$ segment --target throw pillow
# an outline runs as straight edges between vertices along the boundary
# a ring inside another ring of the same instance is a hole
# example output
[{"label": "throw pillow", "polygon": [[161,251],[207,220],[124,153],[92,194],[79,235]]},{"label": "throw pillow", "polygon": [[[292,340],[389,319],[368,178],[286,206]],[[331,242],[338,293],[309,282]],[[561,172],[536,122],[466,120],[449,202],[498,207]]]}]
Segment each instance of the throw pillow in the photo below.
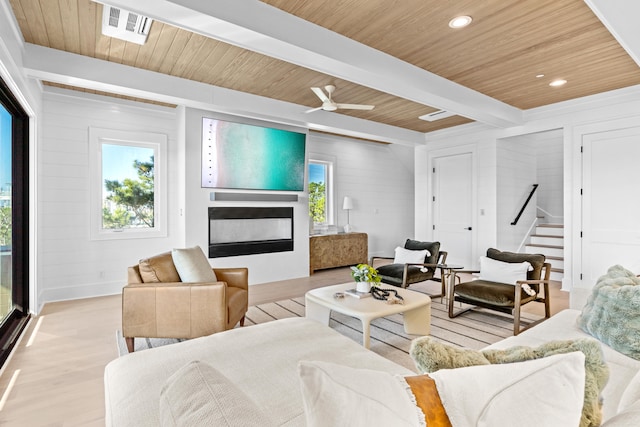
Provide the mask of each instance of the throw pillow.
[{"label": "throw pillow", "polygon": [[410,349],[410,353],[419,371],[428,373],[440,370],[477,365],[511,363],[543,358],[553,355],[579,351],[585,355],[585,383],[583,415],[580,423],[581,427],[600,425],[602,417],[600,395],[608,380],[609,370],[605,362],[600,343],[596,340],[587,338],[583,339],[548,342],[536,348],[521,346],[503,350],[482,350],[478,351],[451,346],[441,343],[430,337],[422,337],[413,340]]},{"label": "throw pillow", "polygon": [[[341,425],[358,426],[386,425],[401,426],[475,425],[484,426],[558,426],[577,425],[580,418],[584,386],[584,355],[576,352],[537,360],[505,365],[480,366],[442,371],[426,376],[415,376],[404,378],[384,372],[365,369],[357,369],[325,362],[300,362],[299,368],[307,426]],[[522,404],[523,397],[536,404]],[[544,411],[537,405],[544,405]]]},{"label": "throw pillow", "polygon": [[180,282],[180,277],[173,262],[171,252],[166,252],[155,256],[139,260],[139,270],[143,283],[174,282]]},{"label": "throw pillow", "polygon": [[615,265],[609,268],[606,274],[600,277],[597,281],[578,320],[579,327],[589,334],[597,338],[617,351],[640,361],[640,309],[640,279],[635,274],[619,265]]},{"label": "throw pillow", "polygon": [[227,378],[212,366],[198,361],[192,361],[170,376],[160,393],[160,400],[159,405],[161,426],[195,426],[204,425],[227,426],[238,426],[273,425],[265,413]]},{"label": "throw pillow", "polygon": [[183,249],[173,249],[171,254],[176,268],[182,282],[196,283],[211,282],[216,282],[217,278],[200,246]]},{"label": "throw pillow", "polygon": [[427,249],[421,250],[409,250],[398,246],[395,250],[394,264],[420,264],[425,263],[426,258],[431,255]]},{"label": "throw pillow", "polygon": [[576,426],[580,421],[584,397],[585,381],[584,355],[580,352],[573,352],[524,362],[440,370],[429,375],[434,379],[444,407],[453,426],[489,426],[494,427],[505,426],[543,426],[547,427]]},{"label": "throw pillow", "polygon": [[[533,270],[533,268],[529,262],[503,262],[483,256],[480,259],[480,279],[493,282],[516,285],[517,281],[527,280],[527,272]],[[525,292],[529,295],[535,295],[536,292],[529,286],[525,284],[522,287]]]},{"label": "throw pillow", "polygon": [[301,386],[307,427],[342,426],[417,426],[420,413],[407,394],[407,385],[398,380],[394,375],[381,371],[353,368],[322,361],[302,361],[297,365]]}]

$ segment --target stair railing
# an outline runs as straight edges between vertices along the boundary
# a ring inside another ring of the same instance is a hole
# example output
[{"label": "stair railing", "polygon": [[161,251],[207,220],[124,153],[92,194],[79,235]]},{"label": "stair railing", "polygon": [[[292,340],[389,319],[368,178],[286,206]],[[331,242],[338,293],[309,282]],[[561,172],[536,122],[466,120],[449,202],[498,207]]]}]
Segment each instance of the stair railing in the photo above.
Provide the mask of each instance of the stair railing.
[{"label": "stair railing", "polygon": [[[564,216],[562,215],[554,215],[537,205],[536,209],[542,213],[545,218],[550,218],[551,220],[547,222],[554,223],[563,223],[564,221]],[[556,219],[560,219],[559,221]]]},{"label": "stair railing", "polygon": [[511,225],[516,225],[527,206],[533,196],[533,195],[538,187],[538,184],[533,184],[533,187],[530,193],[516,217],[512,223],[511,221]]},{"label": "stair railing", "polygon": [[523,248],[528,242],[531,236],[532,232],[532,231],[538,224],[539,218],[535,217],[537,218],[534,218],[532,223],[526,233],[524,233],[524,236],[521,242],[516,251],[516,253],[521,253],[521,252]]}]

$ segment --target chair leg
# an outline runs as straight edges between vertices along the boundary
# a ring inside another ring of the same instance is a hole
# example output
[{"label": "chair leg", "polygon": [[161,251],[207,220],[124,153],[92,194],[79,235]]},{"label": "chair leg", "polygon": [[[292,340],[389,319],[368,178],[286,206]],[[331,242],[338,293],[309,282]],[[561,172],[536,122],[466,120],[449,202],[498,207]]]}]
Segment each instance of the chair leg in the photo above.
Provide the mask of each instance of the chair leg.
[{"label": "chair leg", "polygon": [[517,304],[514,308],[513,312],[514,320],[514,336],[519,334],[520,332],[520,318],[521,306]]},{"label": "chair leg", "polygon": [[455,317],[453,309],[454,309],[455,296],[451,293],[448,296],[448,316],[451,318]]},{"label": "chair leg", "polygon": [[240,322],[240,326],[244,326],[245,320],[245,316],[244,316],[240,319],[239,324]]},{"label": "chair leg", "polygon": [[514,287],[514,308],[512,312],[514,319],[514,336],[520,334],[520,324],[521,304],[522,286],[519,284]]},{"label": "chair leg", "polygon": [[544,288],[544,296],[545,314],[545,318],[550,318],[551,316],[550,303],[549,286],[548,282],[543,284]]},{"label": "chair leg", "polygon": [[134,351],[134,337],[125,337],[125,340],[127,348],[129,353],[133,353]]}]

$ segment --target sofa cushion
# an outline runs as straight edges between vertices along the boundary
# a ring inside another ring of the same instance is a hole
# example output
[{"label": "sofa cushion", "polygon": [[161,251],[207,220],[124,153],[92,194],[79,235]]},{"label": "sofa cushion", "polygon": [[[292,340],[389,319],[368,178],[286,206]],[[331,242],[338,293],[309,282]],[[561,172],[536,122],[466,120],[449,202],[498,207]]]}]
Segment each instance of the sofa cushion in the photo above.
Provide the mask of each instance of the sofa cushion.
[{"label": "sofa cushion", "polygon": [[531,271],[528,271],[527,278],[530,280],[535,280],[541,278],[541,273],[545,260],[545,256],[541,254],[513,253],[513,252],[502,251],[493,248],[489,248],[486,253],[486,257],[496,260],[504,262],[514,263],[529,262],[533,268]]},{"label": "sofa cushion", "polygon": [[182,249],[173,249],[171,253],[173,262],[182,282],[197,283],[217,282],[217,278],[203,251],[199,246]]},{"label": "sofa cushion", "polygon": [[[377,269],[382,282],[397,286],[402,286],[402,279],[404,268],[404,264],[388,264],[378,267]],[[407,275],[407,284],[410,284],[424,281],[434,278],[433,269],[426,269],[416,266],[408,266]]]},{"label": "sofa cushion", "polygon": [[635,403],[640,401],[640,370],[638,372],[627,386],[622,395],[619,404],[618,408],[618,412],[621,412]]},{"label": "sofa cushion", "polygon": [[175,372],[167,381],[160,393],[160,426],[202,426],[206,425],[217,426],[252,426],[257,425],[264,426],[273,425],[266,414],[262,411],[240,390],[222,374],[210,365],[197,361],[192,361]]},{"label": "sofa cushion", "polygon": [[428,250],[429,254],[425,259],[423,263],[432,264],[436,264],[439,258],[439,254],[440,242],[425,242],[409,239],[407,239],[405,243],[404,248],[410,250]]},{"label": "sofa cushion", "polygon": [[602,427],[627,427],[636,426],[640,425],[640,401],[637,401],[632,405],[626,408],[602,424]]},{"label": "sofa cushion", "polygon": [[[487,303],[493,305],[507,307],[514,307],[515,301],[515,297],[514,286],[507,284],[494,282],[483,280],[474,280],[460,284],[455,287],[456,295],[463,298],[471,302],[477,301]],[[521,290],[521,305],[536,299],[536,294],[532,295],[528,295],[525,290]]]},{"label": "sofa cushion", "polygon": [[170,282],[181,282],[180,277],[173,261],[171,252],[166,252],[155,256],[139,260],[139,271],[143,282],[147,283]]},{"label": "sofa cushion", "polygon": [[606,274],[600,277],[596,283],[578,320],[578,324],[583,330],[621,353],[640,361],[640,309],[640,279],[635,274],[619,265],[615,265],[609,268]]},{"label": "sofa cushion", "polygon": [[553,355],[579,351],[585,355],[585,382],[584,403],[581,426],[595,426],[600,425],[602,419],[601,402],[600,396],[607,382],[609,375],[609,368],[605,362],[599,342],[590,338],[574,340],[551,341],[534,348],[525,346],[518,346],[502,350],[491,349],[476,351],[468,349],[463,349],[441,343],[430,337],[421,337],[412,341],[410,354],[414,360],[419,371],[427,373],[435,372],[440,370],[477,365],[511,363],[543,358]]},{"label": "sofa cushion", "polygon": [[[388,425],[399,426],[438,425],[537,426],[558,426],[577,425],[580,418],[584,386],[584,355],[579,351],[538,360],[502,365],[479,366],[439,371],[429,375],[435,384],[436,394],[431,389],[425,393],[417,392],[416,377],[403,378],[383,372],[354,368],[323,362],[300,362],[299,367],[307,425],[312,426],[341,425],[357,426]],[[536,404],[522,405],[523,396]],[[545,406],[545,411],[539,411],[540,405]]]}]

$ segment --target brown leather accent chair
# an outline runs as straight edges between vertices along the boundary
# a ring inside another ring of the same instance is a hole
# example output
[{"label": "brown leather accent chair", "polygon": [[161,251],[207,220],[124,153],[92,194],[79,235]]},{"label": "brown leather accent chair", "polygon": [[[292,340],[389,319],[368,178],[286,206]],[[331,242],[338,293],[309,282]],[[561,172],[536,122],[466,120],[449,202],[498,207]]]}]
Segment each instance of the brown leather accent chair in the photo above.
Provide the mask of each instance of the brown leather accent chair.
[{"label": "brown leather accent chair", "polygon": [[243,325],[248,306],[248,268],[213,268],[218,282],[202,283],[185,283],[181,281],[172,259],[171,253],[167,252],[141,261],[137,264],[128,268],[128,284],[123,288],[122,299],[122,330],[129,352],[134,352],[134,337],[157,338],[177,338],[188,339],[208,335],[233,328],[239,322]]},{"label": "brown leather accent chair", "polygon": [[[487,257],[498,261],[509,263],[516,263],[529,262],[533,269],[527,273],[527,280],[520,280],[513,284],[501,283],[479,279],[461,283],[449,288],[448,314],[451,319],[476,307],[480,307],[509,314],[514,317],[514,336],[521,332],[545,320],[550,317],[550,299],[549,288],[551,265],[545,262],[545,256],[541,254],[532,254],[505,252],[490,248],[487,252]],[[524,328],[520,329],[520,322],[521,306],[531,302],[544,303],[545,317],[529,324]],[[454,300],[474,306],[457,312],[454,311]],[[460,270],[455,273],[480,273],[480,271],[473,270]],[[523,288],[524,285],[528,285],[534,295],[529,295]]]}]

